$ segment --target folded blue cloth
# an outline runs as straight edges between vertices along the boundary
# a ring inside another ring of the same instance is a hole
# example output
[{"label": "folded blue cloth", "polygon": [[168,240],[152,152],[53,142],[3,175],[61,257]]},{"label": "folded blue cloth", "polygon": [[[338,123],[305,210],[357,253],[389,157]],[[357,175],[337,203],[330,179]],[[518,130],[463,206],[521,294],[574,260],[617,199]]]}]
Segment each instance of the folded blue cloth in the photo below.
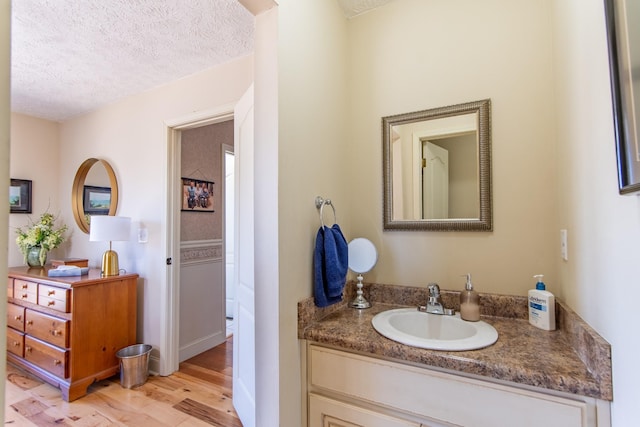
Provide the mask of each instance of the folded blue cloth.
[{"label": "folded blue cloth", "polygon": [[48,269],[48,277],[64,277],[79,276],[83,275],[88,274],[89,268],[85,267],[69,266],[63,265],[53,269]]},{"label": "folded blue cloth", "polygon": [[341,301],[345,284],[348,267],[348,246],[338,224],[334,224],[331,228],[324,226],[319,229],[316,238],[316,242],[314,254],[314,298],[315,304],[319,307],[324,307]]}]

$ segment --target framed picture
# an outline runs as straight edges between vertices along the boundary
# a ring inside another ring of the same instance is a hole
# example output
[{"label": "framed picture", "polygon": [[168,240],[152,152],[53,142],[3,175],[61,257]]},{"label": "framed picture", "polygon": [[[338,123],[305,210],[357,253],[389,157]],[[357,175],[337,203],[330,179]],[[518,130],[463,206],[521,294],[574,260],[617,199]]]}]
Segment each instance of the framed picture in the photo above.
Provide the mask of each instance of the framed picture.
[{"label": "framed picture", "polygon": [[635,1],[623,0],[605,0],[605,13],[608,42],[610,76],[611,80],[615,135],[617,154],[619,193],[624,194],[640,191],[640,86],[632,84],[640,80],[640,38],[634,36],[628,31],[636,29],[639,16]]},{"label": "framed picture", "polygon": [[181,211],[214,212],[213,205],[213,190],[214,182],[182,177],[183,198]]},{"label": "framed picture", "polygon": [[10,213],[24,213],[28,214],[32,213],[32,180],[12,179],[10,181],[9,199]]},{"label": "framed picture", "polygon": [[85,215],[107,215],[110,209],[111,197],[111,187],[86,186],[85,184],[83,194],[83,207]]}]

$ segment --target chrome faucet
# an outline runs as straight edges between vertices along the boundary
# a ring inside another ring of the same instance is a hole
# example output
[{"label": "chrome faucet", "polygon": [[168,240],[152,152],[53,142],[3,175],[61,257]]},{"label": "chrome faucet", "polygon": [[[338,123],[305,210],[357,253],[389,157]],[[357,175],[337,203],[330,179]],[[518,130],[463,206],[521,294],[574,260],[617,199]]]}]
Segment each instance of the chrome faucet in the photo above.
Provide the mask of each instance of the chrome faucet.
[{"label": "chrome faucet", "polygon": [[430,283],[428,286],[428,290],[429,294],[428,299],[426,306],[419,306],[418,311],[434,314],[445,314],[450,315],[454,314],[452,309],[445,309],[442,303],[439,285],[436,283]]}]

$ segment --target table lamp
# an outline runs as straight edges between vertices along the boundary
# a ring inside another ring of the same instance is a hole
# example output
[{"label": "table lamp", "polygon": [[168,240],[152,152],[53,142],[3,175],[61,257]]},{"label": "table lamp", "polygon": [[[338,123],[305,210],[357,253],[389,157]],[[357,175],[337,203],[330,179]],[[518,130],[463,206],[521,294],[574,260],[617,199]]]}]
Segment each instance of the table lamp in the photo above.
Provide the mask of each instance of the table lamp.
[{"label": "table lamp", "polygon": [[102,276],[114,276],[119,275],[119,271],[118,256],[116,252],[112,250],[111,241],[129,241],[130,233],[131,218],[127,217],[109,216],[97,215],[99,216],[91,216],[90,227],[90,241],[109,241],[109,250],[105,251],[103,255],[101,270]]}]

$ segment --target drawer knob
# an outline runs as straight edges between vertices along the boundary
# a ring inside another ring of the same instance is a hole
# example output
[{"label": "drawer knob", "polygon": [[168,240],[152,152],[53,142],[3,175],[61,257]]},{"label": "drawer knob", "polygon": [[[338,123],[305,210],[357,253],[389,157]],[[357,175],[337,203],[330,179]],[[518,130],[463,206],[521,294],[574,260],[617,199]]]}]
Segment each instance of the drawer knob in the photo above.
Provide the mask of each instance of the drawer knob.
[{"label": "drawer knob", "polygon": [[22,289],[28,289],[28,285],[27,284],[23,284],[22,287]]},{"label": "drawer knob", "polygon": [[27,299],[28,298],[28,294],[22,294],[22,299]]},{"label": "drawer knob", "polygon": [[60,365],[62,362],[59,360],[54,360],[53,364],[57,366]]},{"label": "drawer knob", "polygon": [[27,324],[27,325],[31,326],[33,325],[33,321],[31,320],[30,320],[26,322]]},{"label": "drawer knob", "polygon": [[48,296],[56,295],[55,294],[55,290],[49,290],[48,292]]},{"label": "drawer knob", "polygon": [[53,336],[57,336],[61,335],[61,332],[58,330],[54,330],[51,332]]},{"label": "drawer knob", "polygon": [[49,301],[48,304],[48,306],[52,306],[55,305],[55,301]]},{"label": "drawer knob", "polygon": [[20,347],[21,344],[19,343],[21,342],[13,341],[13,346],[16,347]]},{"label": "drawer knob", "polygon": [[26,348],[25,346],[25,351],[28,352],[32,352],[32,347],[28,346]]},{"label": "drawer knob", "polygon": [[20,315],[16,315],[14,318],[15,320],[20,321],[22,320],[22,316]]}]

